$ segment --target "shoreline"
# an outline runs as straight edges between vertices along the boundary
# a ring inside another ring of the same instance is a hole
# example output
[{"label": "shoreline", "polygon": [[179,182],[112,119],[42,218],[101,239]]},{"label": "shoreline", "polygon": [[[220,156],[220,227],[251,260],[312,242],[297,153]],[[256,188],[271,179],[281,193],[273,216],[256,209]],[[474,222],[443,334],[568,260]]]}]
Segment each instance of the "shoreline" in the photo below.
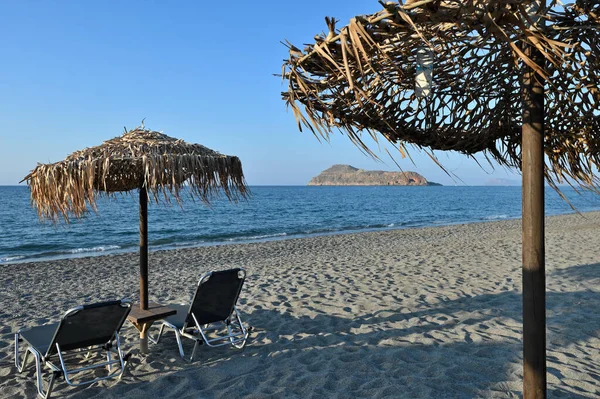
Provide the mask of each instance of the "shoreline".
[{"label": "shoreline", "polygon": [[[127,322],[120,333],[125,350],[134,353],[127,372],[120,382],[106,381],[83,387],[69,387],[62,381],[55,386],[55,396],[75,398],[128,398],[161,397],[176,399],[191,392],[198,398],[299,398],[322,397],[431,398],[513,398],[522,395],[521,221],[513,220],[283,240],[270,242],[158,251],[149,253],[149,299],[162,304],[188,303],[200,276],[208,271],[242,267],[249,273],[238,304],[243,320],[255,328],[244,351],[201,346],[193,364],[180,360],[173,333],[165,334],[159,345],[151,345],[147,357],[137,354],[138,332]],[[547,217],[546,226],[548,396],[552,397],[597,398],[600,378],[600,220],[600,212]],[[0,299],[0,396],[10,399],[36,396],[33,369],[17,374],[13,362],[13,333],[20,328],[54,322],[68,309],[84,303],[127,297],[137,300],[139,289],[139,258],[134,253],[4,265],[0,280],[4,294]],[[186,340],[183,347],[188,354],[194,343]]]},{"label": "shoreline", "polygon": [[[484,223],[494,223],[521,220],[521,217],[504,217],[506,218],[483,220],[449,222],[419,226],[403,226],[397,227],[393,226],[372,228],[356,229],[298,234],[277,233],[272,236],[260,239],[243,239],[227,241],[220,241],[200,243],[195,244],[169,245],[163,248],[159,248],[153,247],[150,243],[149,252],[166,251],[174,251],[190,249],[236,245],[256,244],[319,237],[323,237],[354,234],[375,233],[391,231],[434,228],[467,225]],[[73,253],[67,253],[58,255],[33,257],[0,262],[0,268],[8,265],[45,262],[50,262],[68,259],[94,258],[99,257],[117,255],[126,255],[137,254],[138,250],[131,250],[132,246],[128,244],[127,248],[100,250],[79,250]],[[592,210],[578,213],[574,212],[547,215],[546,219],[558,216],[581,215],[600,213],[600,210]],[[15,255],[16,258],[21,255]]]}]

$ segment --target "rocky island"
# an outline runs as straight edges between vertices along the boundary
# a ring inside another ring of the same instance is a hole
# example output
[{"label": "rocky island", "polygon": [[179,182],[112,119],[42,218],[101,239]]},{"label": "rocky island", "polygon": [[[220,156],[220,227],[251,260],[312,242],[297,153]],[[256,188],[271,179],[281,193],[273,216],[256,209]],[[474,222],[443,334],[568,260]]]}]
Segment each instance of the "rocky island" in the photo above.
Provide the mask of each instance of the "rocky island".
[{"label": "rocky island", "polygon": [[335,165],[325,170],[308,182],[308,186],[382,186],[386,185],[405,186],[440,186],[441,184],[430,182],[424,177],[418,173],[409,171],[405,172],[371,171],[356,168],[349,165]]}]

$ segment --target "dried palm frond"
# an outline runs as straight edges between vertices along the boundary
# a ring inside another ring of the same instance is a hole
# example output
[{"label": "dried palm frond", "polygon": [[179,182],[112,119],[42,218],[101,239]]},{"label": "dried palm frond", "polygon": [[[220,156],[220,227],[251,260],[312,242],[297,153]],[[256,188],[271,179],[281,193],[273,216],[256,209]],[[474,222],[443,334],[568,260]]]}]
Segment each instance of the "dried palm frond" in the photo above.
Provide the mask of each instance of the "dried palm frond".
[{"label": "dried palm frond", "polygon": [[[545,132],[546,178],[552,184],[572,179],[583,185],[596,186],[599,180],[593,173],[600,164],[600,7],[598,1],[580,0],[566,6],[557,0],[549,0],[546,8],[535,11],[536,0],[414,0],[403,2],[381,2],[383,9],[377,13],[353,18],[348,25],[335,31],[335,20],[327,18],[329,32],[316,37],[316,42],[301,51],[289,43],[290,57],[283,65],[283,76],[288,82],[288,90],[281,95],[292,109],[300,129],[307,126],[316,136],[326,138],[335,130],[339,130],[365,151],[369,152],[361,135],[367,134],[377,141],[382,137],[405,153],[407,143],[430,150],[453,150],[469,155],[481,152],[490,155],[502,165],[520,168],[520,147],[522,116],[521,82],[527,65],[545,80]],[[428,97],[417,96],[414,79],[420,73],[416,55],[422,49],[429,51],[433,58],[433,83]],[[525,47],[537,47],[545,57],[545,65],[537,65],[526,54]]]},{"label": "dried palm frond", "polygon": [[221,191],[225,193],[227,198],[234,201],[247,196],[247,190],[241,162],[237,157],[224,155],[198,144],[190,144],[155,131],[146,130],[143,126],[127,132],[100,145],[75,152],[62,161],[50,164],[40,164],[24,178],[31,191],[31,200],[36,207],[40,218],[47,218],[56,222],[61,216],[68,222],[70,216],[81,217],[87,212],[88,206],[95,210],[97,195],[128,191],[145,187],[158,203],[160,193],[168,203],[170,193],[179,203],[181,191],[185,186],[192,197],[207,202]]}]

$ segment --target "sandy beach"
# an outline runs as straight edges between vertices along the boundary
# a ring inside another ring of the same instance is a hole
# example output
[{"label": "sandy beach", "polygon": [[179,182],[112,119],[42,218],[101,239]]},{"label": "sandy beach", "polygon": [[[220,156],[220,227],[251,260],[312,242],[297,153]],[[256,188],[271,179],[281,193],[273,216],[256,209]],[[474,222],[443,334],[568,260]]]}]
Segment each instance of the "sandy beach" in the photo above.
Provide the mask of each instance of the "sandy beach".
[{"label": "sandy beach", "polygon": [[[238,305],[245,321],[255,328],[245,350],[201,347],[193,364],[179,358],[173,333],[167,333],[159,345],[151,345],[148,356],[137,354],[138,332],[127,322],[122,331],[125,349],[134,353],[124,378],[73,389],[60,380],[55,387],[54,397],[95,398],[346,398],[514,398],[522,396],[521,295],[521,238],[520,219],[496,222],[318,237],[259,243],[152,252],[149,257],[150,299],[164,304],[188,302],[200,276],[207,271],[243,266],[249,275]],[[600,398],[600,212],[547,217],[546,232],[548,384],[550,398]],[[1,266],[0,283],[0,398],[35,397],[34,366],[18,375],[13,361],[13,335],[19,328],[58,321],[64,311],[78,304],[125,297],[136,299],[139,291],[138,255],[127,254]],[[188,340],[183,343],[188,352],[194,344]]]}]

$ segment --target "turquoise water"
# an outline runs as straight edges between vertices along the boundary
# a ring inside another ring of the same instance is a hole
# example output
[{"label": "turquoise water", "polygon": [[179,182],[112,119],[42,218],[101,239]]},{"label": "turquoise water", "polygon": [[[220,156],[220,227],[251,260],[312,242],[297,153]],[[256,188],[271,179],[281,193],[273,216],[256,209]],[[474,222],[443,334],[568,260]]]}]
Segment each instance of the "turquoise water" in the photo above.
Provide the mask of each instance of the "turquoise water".
[{"label": "turquoise water", "polygon": [[[521,187],[356,187],[260,186],[251,188],[253,196],[247,201],[233,205],[225,200],[215,200],[210,208],[200,203],[185,201],[182,209],[177,205],[167,206],[149,203],[149,241],[151,250],[280,239],[351,232],[384,230],[519,218],[521,214]],[[83,219],[72,221],[70,225],[39,222],[35,211],[30,204],[28,187],[0,186],[0,263],[9,263],[137,251],[139,243],[139,221],[137,193],[99,201],[97,214],[93,212]],[[579,211],[600,210],[600,196],[588,192],[578,195],[570,187],[563,190]],[[551,215],[574,212],[569,205],[559,198],[553,190],[546,189],[546,214]]]}]

